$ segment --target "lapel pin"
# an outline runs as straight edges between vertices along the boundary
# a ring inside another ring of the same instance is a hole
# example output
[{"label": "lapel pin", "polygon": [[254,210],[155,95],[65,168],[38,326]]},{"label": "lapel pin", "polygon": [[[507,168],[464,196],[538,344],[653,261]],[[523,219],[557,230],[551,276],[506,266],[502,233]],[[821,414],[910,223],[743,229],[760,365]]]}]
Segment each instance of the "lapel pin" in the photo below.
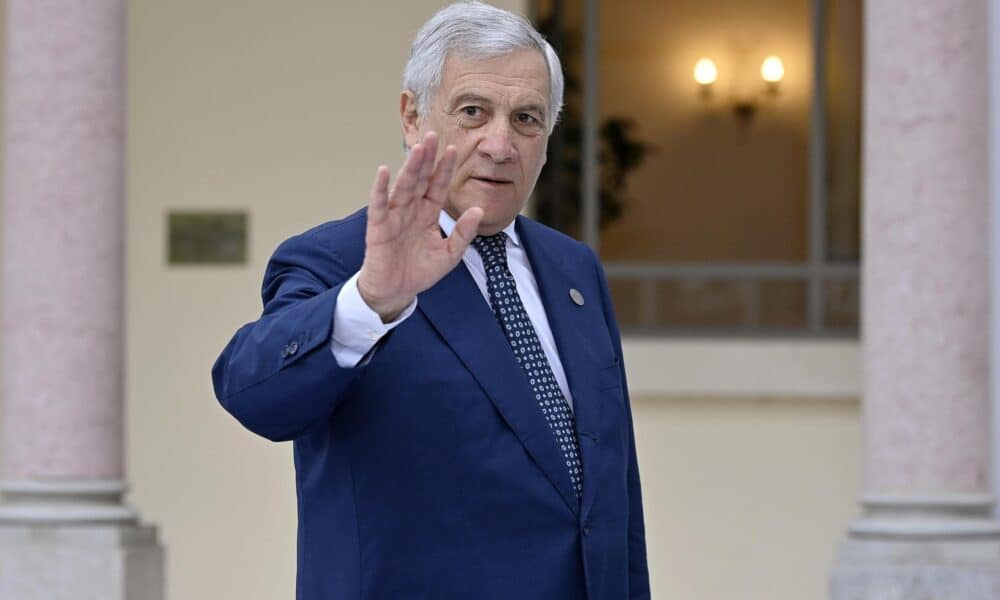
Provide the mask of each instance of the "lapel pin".
[{"label": "lapel pin", "polygon": [[584,298],[581,292],[574,288],[570,288],[569,294],[571,299],[576,305],[580,306],[584,306]]}]

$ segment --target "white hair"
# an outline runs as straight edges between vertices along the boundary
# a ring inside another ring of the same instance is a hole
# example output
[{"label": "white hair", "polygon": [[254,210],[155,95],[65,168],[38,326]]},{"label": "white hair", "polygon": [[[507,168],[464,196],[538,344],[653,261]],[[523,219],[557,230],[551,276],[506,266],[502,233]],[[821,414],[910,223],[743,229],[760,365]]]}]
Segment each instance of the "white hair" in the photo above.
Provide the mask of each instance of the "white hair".
[{"label": "white hair", "polygon": [[440,85],[445,62],[451,52],[468,59],[486,59],[498,57],[519,49],[535,49],[545,57],[550,82],[548,120],[548,133],[552,132],[562,108],[564,80],[560,61],[552,47],[524,17],[475,0],[455,3],[440,10],[425,23],[415,37],[403,75],[403,88],[414,93],[418,112],[423,117],[427,117],[431,97]]}]

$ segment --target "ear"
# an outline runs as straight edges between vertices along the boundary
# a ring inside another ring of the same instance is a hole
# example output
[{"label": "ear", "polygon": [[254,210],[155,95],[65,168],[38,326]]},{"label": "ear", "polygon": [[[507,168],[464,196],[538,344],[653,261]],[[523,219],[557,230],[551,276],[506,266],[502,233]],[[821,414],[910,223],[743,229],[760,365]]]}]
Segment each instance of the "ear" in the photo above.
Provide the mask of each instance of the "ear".
[{"label": "ear", "polygon": [[411,91],[405,90],[401,93],[400,106],[401,124],[406,148],[410,148],[419,141],[419,134],[420,120],[417,108],[417,104],[415,94]]}]

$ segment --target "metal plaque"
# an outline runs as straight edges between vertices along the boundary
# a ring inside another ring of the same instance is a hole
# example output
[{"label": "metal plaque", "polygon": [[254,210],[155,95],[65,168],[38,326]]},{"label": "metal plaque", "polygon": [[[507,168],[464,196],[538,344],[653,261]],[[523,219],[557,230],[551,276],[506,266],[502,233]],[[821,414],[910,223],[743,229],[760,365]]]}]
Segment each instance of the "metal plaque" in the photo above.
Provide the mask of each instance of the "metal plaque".
[{"label": "metal plaque", "polygon": [[171,211],[168,215],[168,264],[175,265],[220,264],[246,264],[247,258],[248,216],[245,211],[224,212],[190,211]]}]

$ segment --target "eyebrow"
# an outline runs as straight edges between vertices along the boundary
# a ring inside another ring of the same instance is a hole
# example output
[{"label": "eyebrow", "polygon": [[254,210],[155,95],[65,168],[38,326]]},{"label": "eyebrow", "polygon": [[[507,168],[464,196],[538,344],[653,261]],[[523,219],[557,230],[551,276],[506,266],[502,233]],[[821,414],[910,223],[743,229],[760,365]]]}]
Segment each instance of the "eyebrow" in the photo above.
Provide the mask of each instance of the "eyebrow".
[{"label": "eyebrow", "polygon": [[[450,103],[450,109],[455,109],[460,105],[466,102],[471,102],[489,105],[495,104],[489,98],[473,93],[463,93],[453,99]],[[519,112],[528,111],[535,111],[543,117],[546,117],[546,111],[543,106],[535,103],[528,103],[526,105],[515,107],[515,111]]]}]

